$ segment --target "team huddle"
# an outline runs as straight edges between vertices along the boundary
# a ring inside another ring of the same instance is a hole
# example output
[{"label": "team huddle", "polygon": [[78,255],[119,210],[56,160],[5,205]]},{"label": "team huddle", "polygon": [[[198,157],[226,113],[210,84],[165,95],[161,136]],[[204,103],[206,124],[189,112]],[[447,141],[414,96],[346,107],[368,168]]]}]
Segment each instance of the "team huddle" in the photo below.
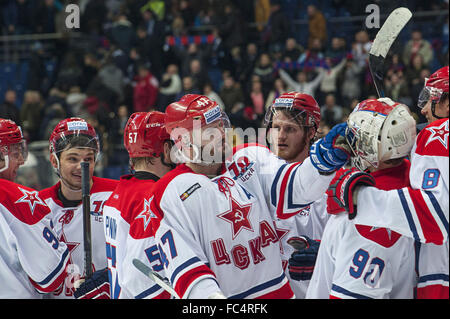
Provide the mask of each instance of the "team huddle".
[{"label": "team huddle", "polygon": [[[449,299],[449,192],[449,66],[436,70],[426,81],[418,105],[429,124],[417,133],[416,122],[407,106],[387,98],[369,99],[360,102],[345,122],[335,126],[321,139],[316,138],[321,117],[320,108],[312,96],[298,92],[283,93],[268,107],[265,118],[267,146],[257,143],[229,143],[227,135],[233,128],[221,105],[203,95],[189,94],[167,106],[165,112],[138,112],[130,115],[124,131],[124,144],[129,154],[131,173],[115,180],[92,176],[100,150],[99,139],[93,127],[81,118],[69,118],[58,123],[49,139],[50,162],[60,180],[53,186],[39,191],[14,183],[18,168],[27,159],[27,147],[20,128],[12,120],[0,119],[0,287],[0,298],[155,299],[183,298],[196,299],[324,299],[335,298],[370,299]],[[84,258],[81,162],[89,162],[91,239],[93,276],[86,276]],[[135,265],[139,262],[150,272],[151,276]]]}]

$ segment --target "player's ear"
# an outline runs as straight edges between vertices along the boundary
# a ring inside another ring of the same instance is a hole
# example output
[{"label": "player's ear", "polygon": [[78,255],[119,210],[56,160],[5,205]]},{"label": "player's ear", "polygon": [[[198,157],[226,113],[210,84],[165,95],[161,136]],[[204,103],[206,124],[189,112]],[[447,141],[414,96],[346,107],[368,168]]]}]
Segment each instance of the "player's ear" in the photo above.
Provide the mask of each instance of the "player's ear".
[{"label": "player's ear", "polygon": [[167,164],[173,164],[173,162],[171,158],[171,150],[173,145],[174,145],[173,141],[169,140],[166,140],[163,145],[164,150],[163,148],[164,159]]},{"label": "player's ear", "polygon": [[50,162],[53,168],[57,169],[58,167],[58,161],[55,154],[54,153],[50,153]]}]

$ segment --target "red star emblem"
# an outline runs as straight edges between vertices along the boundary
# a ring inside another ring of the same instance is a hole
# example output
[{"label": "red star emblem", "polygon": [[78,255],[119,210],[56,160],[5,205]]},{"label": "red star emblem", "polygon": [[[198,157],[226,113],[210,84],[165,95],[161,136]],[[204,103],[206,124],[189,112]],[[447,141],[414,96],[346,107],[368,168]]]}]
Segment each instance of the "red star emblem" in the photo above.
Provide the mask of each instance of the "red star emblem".
[{"label": "red star emblem", "polygon": [[426,143],[426,145],[435,140],[439,141],[446,149],[448,148],[449,132],[448,121],[444,121],[440,126],[436,126],[427,128],[427,130],[431,132],[431,134],[428,139]]},{"label": "red star emblem", "polygon": [[154,197],[153,195],[152,197],[148,199],[149,200],[144,199],[144,206],[142,211],[137,215],[136,219],[141,218],[143,219],[144,227],[144,231],[145,231],[151,220],[151,218],[156,218],[156,215],[151,211],[150,206],[151,203]]},{"label": "red star emblem", "polygon": [[290,231],[289,229],[277,228],[276,222],[275,224],[274,222],[274,227],[277,235],[279,239],[280,245],[280,250],[283,255],[284,251],[282,243],[282,238],[286,236]]},{"label": "red star emblem", "polygon": [[32,216],[33,215],[36,205],[38,205],[47,206],[45,202],[38,196],[38,192],[36,191],[30,191],[23,189],[20,187],[17,188],[25,195],[19,199],[14,203],[28,203],[28,204],[30,208]]},{"label": "red star emblem", "polygon": [[248,217],[251,209],[251,204],[243,205],[241,206],[234,198],[230,196],[230,203],[231,209],[217,216],[230,223],[232,227],[232,234],[233,232],[232,238],[235,239],[242,229],[246,229],[253,232],[252,226]]}]

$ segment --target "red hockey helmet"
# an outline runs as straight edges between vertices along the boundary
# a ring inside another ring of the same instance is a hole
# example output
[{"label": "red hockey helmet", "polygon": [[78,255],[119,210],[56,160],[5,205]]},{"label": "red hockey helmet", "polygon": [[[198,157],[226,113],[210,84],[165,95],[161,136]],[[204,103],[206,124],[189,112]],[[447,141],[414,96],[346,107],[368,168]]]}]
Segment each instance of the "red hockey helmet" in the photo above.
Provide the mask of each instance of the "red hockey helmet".
[{"label": "red hockey helmet", "polygon": [[24,138],[21,129],[16,123],[11,120],[7,119],[0,119],[0,146],[6,146],[12,144],[20,143]]},{"label": "red hockey helmet", "polygon": [[320,108],[318,104],[314,98],[310,95],[302,93],[296,92],[289,92],[281,95],[272,102],[272,104],[267,111],[265,117],[265,125],[269,127],[272,123],[273,116],[276,111],[283,109],[290,111],[291,115],[294,120],[298,120],[299,118],[303,118],[302,126],[312,126],[317,129],[319,125],[321,119],[321,115]]},{"label": "red hockey helmet", "polygon": [[186,94],[179,101],[171,103],[166,109],[165,127],[170,135],[175,128],[183,128],[189,131],[193,129],[195,121],[199,121],[200,127],[207,125],[217,120],[222,119],[229,125],[229,120],[227,116],[216,102],[203,95],[191,94]]},{"label": "red hockey helmet", "polygon": [[9,154],[18,152],[22,155],[23,161],[26,161],[28,155],[28,151],[26,143],[20,127],[16,123],[11,120],[7,119],[0,119],[0,160],[5,161],[5,166],[0,169],[0,173],[1,172],[8,169],[9,165]]},{"label": "red hockey helmet", "polygon": [[100,148],[99,138],[94,128],[82,118],[72,117],[61,121],[57,124],[49,139],[50,146],[50,154],[57,154],[67,149],[74,147],[94,149],[97,154],[99,152]]},{"label": "red hockey helmet", "polygon": [[164,149],[164,141],[171,139],[165,128],[164,123],[165,115],[164,113],[153,111],[155,112],[137,112],[132,114],[128,120],[124,132],[124,144],[129,154],[129,158],[146,157],[159,157]]},{"label": "red hockey helmet", "polygon": [[441,68],[435,72],[428,78],[425,79],[425,85],[421,92],[419,96],[418,103],[418,107],[423,108],[431,97],[432,102],[436,103],[440,101],[445,92],[448,97],[449,89],[449,66]]}]

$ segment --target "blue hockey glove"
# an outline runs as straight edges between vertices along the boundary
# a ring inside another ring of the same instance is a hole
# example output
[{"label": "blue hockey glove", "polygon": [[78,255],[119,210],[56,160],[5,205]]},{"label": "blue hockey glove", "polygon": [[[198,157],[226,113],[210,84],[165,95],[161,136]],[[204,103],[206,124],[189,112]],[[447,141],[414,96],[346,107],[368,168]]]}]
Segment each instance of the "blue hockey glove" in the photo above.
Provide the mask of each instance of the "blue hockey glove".
[{"label": "blue hockey glove", "polygon": [[110,287],[107,267],[98,271],[95,271],[91,277],[87,279],[75,290],[74,295],[75,299],[110,299]]},{"label": "blue hockey glove", "polygon": [[313,165],[322,173],[333,173],[344,165],[350,159],[351,151],[347,144],[345,136],[346,133],[347,123],[342,123],[333,127],[327,135],[314,143],[311,147],[310,152],[310,158]]},{"label": "blue hockey glove", "polygon": [[318,252],[319,248],[319,242],[311,239],[306,236],[296,237],[290,238],[287,242],[296,249],[292,254],[288,262],[289,262],[288,270],[291,277],[294,280],[300,281],[305,280],[310,280],[312,276]]}]

